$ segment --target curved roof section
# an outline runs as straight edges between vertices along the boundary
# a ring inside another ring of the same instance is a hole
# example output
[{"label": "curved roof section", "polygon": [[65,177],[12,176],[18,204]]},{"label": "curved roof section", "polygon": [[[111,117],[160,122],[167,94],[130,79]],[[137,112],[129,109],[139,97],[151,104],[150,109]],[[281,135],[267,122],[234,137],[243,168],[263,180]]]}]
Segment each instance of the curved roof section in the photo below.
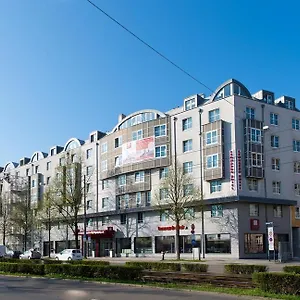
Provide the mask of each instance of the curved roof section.
[{"label": "curved roof section", "polygon": [[36,151],[31,157],[30,162],[34,162],[45,158],[49,155],[48,154],[40,151]]},{"label": "curved roof section", "polygon": [[4,167],[3,172],[10,171],[8,170],[15,169],[18,165],[18,164],[14,162],[8,162]]},{"label": "curved roof section", "polygon": [[[154,109],[146,109],[138,111],[137,111],[127,116],[115,126],[111,132],[114,132],[118,130],[120,126],[133,117],[142,114],[149,113],[153,113],[160,117],[166,117],[166,113],[165,115],[164,113]],[[134,125],[136,125],[144,122],[140,122],[138,123]]]},{"label": "curved roof section", "polygon": [[217,96],[222,89],[226,86],[232,83],[234,83],[241,87],[244,90],[246,98],[247,97],[252,98],[252,96],[248,89],[240,82],[238,80],[234,79],[230,79],[228,80],[219,86],[211,96],[211,100],[209,102],[215,101]]},{"label": "curved roof section", "polygon": [[68,140],[64,147],[64,150],[62,151],[66,151],[77,148],[84,144],[84,141],[80,140],[76,138],[72,138]]}]

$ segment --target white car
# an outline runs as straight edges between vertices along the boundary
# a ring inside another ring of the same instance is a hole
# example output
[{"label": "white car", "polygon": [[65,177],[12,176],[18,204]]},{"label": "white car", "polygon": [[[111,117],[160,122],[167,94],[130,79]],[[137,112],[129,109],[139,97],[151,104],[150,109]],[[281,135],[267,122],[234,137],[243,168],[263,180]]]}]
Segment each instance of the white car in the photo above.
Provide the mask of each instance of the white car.
[{"label": "white car", "polygon": [[56,255],[55,259],[58,260],[66,261],[69,260],[82,260],[83,258],[80,250],[76,249],[66,249],[61,252],[57,254]]},{"label": "white car", "polygon": [[22,259],[41,259],[41,253],[35,250],[31,249],[31,250],[26,251],[22,254],[21,254],[19,258]]}]

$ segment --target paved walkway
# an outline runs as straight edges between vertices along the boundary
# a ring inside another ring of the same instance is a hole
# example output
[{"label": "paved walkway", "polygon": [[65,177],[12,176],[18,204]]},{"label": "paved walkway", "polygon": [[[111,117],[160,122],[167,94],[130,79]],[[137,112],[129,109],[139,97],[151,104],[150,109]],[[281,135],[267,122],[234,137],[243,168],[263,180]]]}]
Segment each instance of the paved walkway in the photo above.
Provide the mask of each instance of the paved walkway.
[{"label": "paved walkway", "polygon": [[[253,264],[266,265],[270,272],[279,272],[283,271],[283,267],[287,265],[296,265],[300,266],[300,261],[293,261],[285,263],[270,261],[262,259],[230,259],[214,258],[210,257],[206,258],[204,263],[209,265],[208,271],[212,273],[216,273],[220,274],[224,273],[224,265],[233,263],[244,264]],[[130,257],[126,258],[116,257],[112,258],[106,257],[99,258],[88,258],[94,260],[99,260],[108,261],[112,264],[125,264],[126,261],[137,261],[162,262],[158,257]],[[165,262],[176,262],[176,260],[170,259],[166,259]],[[186,261],[188,263],[192,263],[192,261]],[[184,261],[180,261],[183,262],[184,264]]]}]

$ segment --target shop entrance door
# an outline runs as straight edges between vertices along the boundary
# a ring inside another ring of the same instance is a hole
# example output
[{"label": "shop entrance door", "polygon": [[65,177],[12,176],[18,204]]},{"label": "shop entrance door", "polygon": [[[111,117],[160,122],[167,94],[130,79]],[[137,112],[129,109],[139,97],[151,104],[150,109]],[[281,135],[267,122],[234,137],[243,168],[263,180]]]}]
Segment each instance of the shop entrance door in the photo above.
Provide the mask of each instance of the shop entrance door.
[{"label": "shop entrance door", "polygon": [[109,256],[110,254],[110,250],[113,249],[113,243],[112,239],[101,239],[100,242],[100,256]]}]

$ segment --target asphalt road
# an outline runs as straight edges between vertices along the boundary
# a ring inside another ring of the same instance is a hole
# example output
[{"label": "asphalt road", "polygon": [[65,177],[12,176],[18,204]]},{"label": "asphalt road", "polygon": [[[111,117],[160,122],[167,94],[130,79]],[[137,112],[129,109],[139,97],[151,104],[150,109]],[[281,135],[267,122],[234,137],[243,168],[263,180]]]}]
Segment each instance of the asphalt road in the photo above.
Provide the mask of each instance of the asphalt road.
[{"label": "asphalt road", "polygon": [[[177,300],[181,299],[190,300],[197,300],[201,299],[206,300],[231,300],[242,299],[239,297],[207,293],[193,292],[187,292],[150,288],[137,287],[109,284],[88,283],[76,281],[52,279],[37,279],[17,277],[10,277],[0,276],[0,299],[7,300],[119,300],[154,300]],[[256,298],[241,298],[243,299],[254,299]]]}]

